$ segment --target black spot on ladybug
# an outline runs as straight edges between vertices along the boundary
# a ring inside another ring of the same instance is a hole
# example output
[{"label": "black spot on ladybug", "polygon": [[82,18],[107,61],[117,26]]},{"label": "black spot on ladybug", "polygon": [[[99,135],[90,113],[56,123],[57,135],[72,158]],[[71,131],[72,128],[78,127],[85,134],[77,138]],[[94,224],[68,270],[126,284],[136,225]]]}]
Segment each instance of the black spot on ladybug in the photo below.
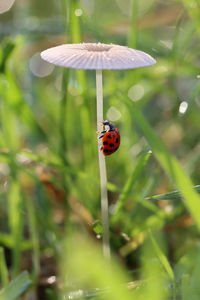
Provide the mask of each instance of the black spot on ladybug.
[{"label": "black spot on ladybug", "polygon": [[108,137],[110,140],[112,138],[111,134],[109,134]]},{"label": "black spot on ladybug", "polygon": [[113,138],[115,137],[114,133],[113,136],[112,134]]},{"label": "black spot on ladybug", "polygon": [[118,143],[119,142],[118,137],[115,142]]},{"label": "black spot on ladybug", "polygon": [[114,144],[110,143],[109,145],[110,147],[114,147]]},{"label": "black spot on ladybug", "polygon": [[104,149],[104,152],[107,153],[110,151],[108,149]]},{"label": "black spot on ladybug", "polygon": [[108,143],[109,142],[105,141],[104,140],[103,145],[108,145]]},{"label": "black spot on ladybug", "polygon": [[116,151],[117,151],[118,147],[117,147],[113,150]]}]

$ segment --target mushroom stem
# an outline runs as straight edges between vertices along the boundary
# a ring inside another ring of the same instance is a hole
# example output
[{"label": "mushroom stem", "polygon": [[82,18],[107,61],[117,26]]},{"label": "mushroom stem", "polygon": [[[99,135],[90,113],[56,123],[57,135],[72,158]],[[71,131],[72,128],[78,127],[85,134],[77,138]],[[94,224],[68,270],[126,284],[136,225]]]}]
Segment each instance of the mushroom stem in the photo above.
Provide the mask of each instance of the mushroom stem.
[{"label": "mushroom stem", "polygon": [[[102,216],[103,238],[103,249],[104,257],[108,258],[109,260],[110,256],[109,232],[109,225],[108,206],[107,185],[107,178],[106,167],[105,158],[100,148],[101,148],[101,142],[102,141],[98,140],[99,156],[99,164],[100,176],[101,198],[101,212]],[[102,70],[96,70],[96,79],[97,101],[97,131],[100,132],[103,130],[103,123],[102,125],[103,117],[103,98],[102,77]]]}]

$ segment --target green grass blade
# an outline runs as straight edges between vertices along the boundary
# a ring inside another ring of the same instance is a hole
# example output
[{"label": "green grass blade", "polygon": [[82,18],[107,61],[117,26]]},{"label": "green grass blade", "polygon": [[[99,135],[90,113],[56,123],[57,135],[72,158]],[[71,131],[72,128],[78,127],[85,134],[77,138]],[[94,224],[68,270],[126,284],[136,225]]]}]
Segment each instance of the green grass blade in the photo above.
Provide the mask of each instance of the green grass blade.
[{"label": "green grass blade", "polygon": [[23,223],[21,213],[21,205],[22,201],[20,187],[17,181],[15,179],[11,184],[11,185],[8,197],[9,205],[9,221],[10,229],[14,245],[14,247],[12,253],[12,258],[13,276],[16,276],[19,271],[20,261],[21,248],[22,232],[22,225]]},{"label": "green grass blade", "polygon": [[60,143],[59,152],[60,156],[62,159],[64,164],[68,165],[69,164],[66,157],[67,148],[66,131],[66,119],[67,115],[66,113],[67,109],[68,95],[67,88],[68,90],[69,78],[70,73],[69,69],[65,69],[63,70],[62,81],[62,98],[60,102],[60,108],[59,123]]},{"label": "green grass blade", "polygon": [[200,273],[200,256],[197,256],[195,262],[194,270],[193,271],[190,277],[190,282],[189,287],[188,294],[190,294],[190,299],[193,300],[199,299],[200,291],[199,281]]},{"label": "green grass blade", "polygon": [[[12,234],[0,233],[0,244],[10,249],[14,249],[15,247],[15,240],[14,242]],[[23,251],[27,251],[32,249],[32,242],[29,240],[22,240],[24,241],[20,241],[20,249]]]},{"label": "green grass blade", "polygon": [[135,122],[139,127],[142,131],[152,149],[153,153],[173,183],[175,183],[178,188],[183,196],[185,205],[186,205],[194,219],[199,229],[200,229],[200,198],[198,194],[194,191],[192,182],[187,176],[179,163],[169,152],[167,148],[160,138],[157,135],[151,127],[135,104],[125,97],[123,98],[129,106]]},{"label": "green grass blade", "polygon": [[108,182],[107,185],[107,189],[112,192],[119,193],[121,193],[121,189],[114,184],[110,182]]},{"label": "green grass blade", "polygon": [[119,198],[116,205],[115,216],[114,214],[113,218],[114,223],[119,217],[120,212],[124,205],[125,201],[129,195],[133,186],[137,179],[147,162],[151,154],[150,152],[143,154],[142,156],[139,160],[130,177],[129,177]]},{"label": "green grass blade", "polygon": [[128,37],[128,47],[136,48],[137,43],[137,39],[138,23],[138,11],[139,1],[137,0],[132,0],[131,3],[131,18],[130,31]]},{"label": "green grass blade", "polygon": [[6,64],[9,59],[10,55],[13,53],[13,49],[14,50],[16,45],[15,42],[8,39],[9,40],[5,40],[2,44],[2,48],[1,46],[2,53],[0,61],[0,73],[4,73],[5,72]]},{"label": "green grass blade", "polygon": [[35,207],[34,207],[32,199],[27,195],[26,200],[26,204],[29,220],[29,224],[31,237],[33,248],[32,250],[34,274],[36,276],[38,276],[40,269],[40,255],[39,236],[39,232],[36,219],[36,214]]},{"label": "green grass blade", "polygon": [[86,105],[82,105],[80,112],[81,127],[82,131],[83,147],[83,153],[84,157],[85,169],[88,170],[88,169],[91,164],[93,158],[92,156],[93,154],[91,134],[91,128],[89,112],[88,107],[87,109]]},{"label": "green grass blade", "polygon": [[[75,0],[71,0],[69,1],[70,3],[69,7],[70,9],[70,23],[69,25],[71,29],[70,33],[71,39],[73,43],[80,43],[82,42],[81,37],[81,30],[80,21],[80,17],[76,15],[76,10],[79,9],[80,9],[80,5],[79,1]],[[77,73],[78,81],[81,86],[81,87],[83,91],[86,87],[86,85],[85,72],[82,70],[78,70]]]},{"label": "green grass blade", "polygon": [[0,270],[1,282],[3,287],[7,285],[9,281],[8,272],[8,270],[5,258],[4,251],[3,247],[0,247]]},{"label": "green grass blade", "polygon": [[168,261],[166,256],[164,254],[160,248],[158,244],[153,236],[152,232],[150,230],[149,232],[150,238],[152,242],[155,252],[161,263],[166,272],[171,280],[174,281],[175,278],[174,275],[173,271]]},{"label": "green grass blade", "polygon": [[200,7],[199,2],[198,0],[194,0],[193,5],[191,5],[191,1],[189,0],[184,0],[182,1],[184,6],[185,6],[186,10],[188,10],[188,13],[193,21],[193,24],[195,24],[196,29],[199,35],[200,33],[200,9],[199,9]]},{"label": "green grass blade", "polygon": [[184,274],[181,279],[181,286],[182,300],[187,300],[189,297],[189,292],[190,294],[189,287],[189,283],[190,275],[188,274]]},{"label": "green grass blade", "polygon": [[158,300],[162,299],[163,300],[169,299],[168,295],[169,293],[169,287],[166,291],[166,287],[165,289],[167,283],[163,275],[162,265],[160,263],[159,259],[157,259],[157,256],[154,250],[154,248],[150,239],[148,239],[143,246],[142,250],[142,273],[144,277],[144,281],[145,283],[143,287],[138,296],[139,299]]},{"label": "green grass blade", "polygon": [[27,271],[25,271],[21,274],[15,279],[7,286],[0,291],[0,300],[11,300],[15,299],[25,291],[30,286],[31,282]]},{"label": "green grass blade", "polygon": [[[180,192],[177,190],[175,191],[174,191],[167,193],[157,195],[149,196],[151,197],[146,197],[145,200],[181,200],[182,196]],[[192,189],[196,190],[197,193],[200,193],[200,185],[197,185],[192,187],[194,188]]]},{"label": "green grass blade", "polygon": [[71,29],[71,35],[72,43],[79,43],[80,41],[80,35],[81,37],[80,30],[79,18],[80,17],[76,16],[76,9],[78,9],[78,1],[76,0],[70,0],[70,7],[69,5],[70,13],[70,23],[69,25]]}]

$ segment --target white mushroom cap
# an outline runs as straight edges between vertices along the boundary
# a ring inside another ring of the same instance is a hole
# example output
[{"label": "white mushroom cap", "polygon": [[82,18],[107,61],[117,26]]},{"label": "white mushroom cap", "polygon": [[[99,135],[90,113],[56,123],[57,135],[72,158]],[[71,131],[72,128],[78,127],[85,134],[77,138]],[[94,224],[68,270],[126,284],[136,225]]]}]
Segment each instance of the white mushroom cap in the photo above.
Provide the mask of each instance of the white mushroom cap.
[{"label": "white mushroom cap", "polygon": [[0,14],[1,14],[9,10],[12,6],[13,5],[15,0],[0,0]]},{"label": "white mushroom cap", "polygon": [[79,44],[66,44],[44,50],[41,54],[41,58],[53,64],[69,68],[82,69],[114,69],[118,70],[123,69],[130,69],[150,66],[155,64],[156,62],[151,56],[144,52],[123,46],[113,44],[91,43],[83,43]]}]

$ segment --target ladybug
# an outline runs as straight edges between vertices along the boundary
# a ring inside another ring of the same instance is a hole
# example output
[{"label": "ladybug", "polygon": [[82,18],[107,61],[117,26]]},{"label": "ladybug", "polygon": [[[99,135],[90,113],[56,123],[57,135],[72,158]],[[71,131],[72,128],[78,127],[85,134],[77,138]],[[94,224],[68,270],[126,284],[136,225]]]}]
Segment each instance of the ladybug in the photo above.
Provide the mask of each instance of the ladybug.
[{"label": "ladybug", "polygon": [[103,152],[104,156],[110,155],[115,152],[119,148],[120,142],[120,134],[118,129],[111,123],[107,120],[102,122],[104,126],[108,126],[110,128],[107,130],[102,131],[103,135],[100,136],[99,139],[102,138],[102,145],[101,149]]}]

